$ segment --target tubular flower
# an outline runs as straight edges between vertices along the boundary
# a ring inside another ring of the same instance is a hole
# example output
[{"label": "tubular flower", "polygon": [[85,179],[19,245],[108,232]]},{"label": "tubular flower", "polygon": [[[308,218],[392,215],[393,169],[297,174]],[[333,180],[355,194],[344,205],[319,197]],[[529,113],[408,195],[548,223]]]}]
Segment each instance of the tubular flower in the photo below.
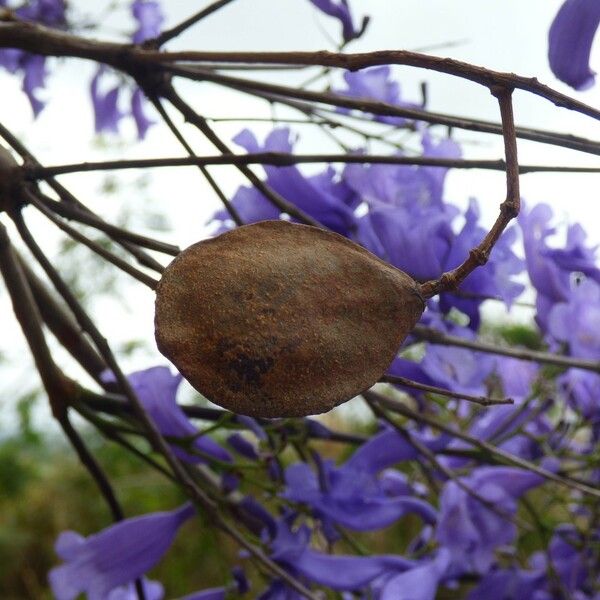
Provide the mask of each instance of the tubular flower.
[{"label": "tubular flower", "polygon": [[595,83],[595,72],[589,67],[589,61],[592,44],[600,21],[600,3],[595,0],[566,0],[561,7],[550,28],[548,53],[550,66],[557,78],[577,90],[581,91],[587,89]]},{"label": "tubular flower", "polygon": [[49,574],[50,585],[57,600],[73,600],[82,592],[87,593],[89,600],[107,600],[114,589],[132,582],[141,576],[158,563],[171,545],[180,526],[195,514],[195,509],[191,503],[187,503],[177,509],[167,512],[159,512],[124,520],[86,538],[73,531],[65,531],[58,537],[55,547],[57,553],[66,563],[51,570]]}]

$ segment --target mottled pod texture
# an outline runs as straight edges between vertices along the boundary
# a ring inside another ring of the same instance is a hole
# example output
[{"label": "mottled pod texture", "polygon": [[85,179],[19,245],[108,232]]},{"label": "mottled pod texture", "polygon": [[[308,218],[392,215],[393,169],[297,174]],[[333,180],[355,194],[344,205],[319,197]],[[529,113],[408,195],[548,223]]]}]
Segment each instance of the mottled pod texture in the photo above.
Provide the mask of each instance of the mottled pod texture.
[{"label": "mottled pod texture", "polygon": [[424,304],[414,280],[342,236],[312,227],[280,221],[266,221],[241,227],[212,239],[194,244],[182,252],[167,268],[157,288],[155,325],[158,348],[199,392],[215,403],[237,413],[262,417],[302,416],[324,412],[350,399],[374,384],[390,364],[400,345],[423,313]]}]

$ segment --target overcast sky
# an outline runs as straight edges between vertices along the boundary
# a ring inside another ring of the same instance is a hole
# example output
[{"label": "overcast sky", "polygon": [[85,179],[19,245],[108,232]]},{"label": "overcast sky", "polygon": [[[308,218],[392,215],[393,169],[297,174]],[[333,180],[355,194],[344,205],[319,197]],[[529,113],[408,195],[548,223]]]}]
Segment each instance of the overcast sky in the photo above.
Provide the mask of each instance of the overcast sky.
[{"label": "overcast sky", "polygon": [[[347,51],[365,51],[381,49],[415,49],[438,47],[431,52],[495,69],[536,77],[563,92],[576,94],[553,78],[546,61],[547,31],[561,0],[353,0],[355,15],[369,14],[373,18],[366,36],[350,45]],[[145,143],[134,143],[135,134],[131,123],[123,123],[121,140],[108,138],[100,145],[95,141],[88,86],[95,65],[71,59],[52,68],[45,94],[49,104],[35,122],[17,79],[0,72],[0,120],[21,136],[34,154],[46,164],[120,158],[183,155],[163,125],[152,128]],[[339,39],[339,23],[314,10],[307,0],[237,0],[170,44],[169,49],[228,50],[304,50],[333,49],[331,39]],[[116,218],[125,208],[134,213],[133,224],[144,224],[138,216],[149,210],[167,213],[174,230],[163,237],[184,247],[206,235],[204,225],[218,204],[195,168],[155,170],[143,192],[133,185],[142,173],[129,171],[120,177],[120,192],[109,196],[101,192],[103,176],[86,174],[64,177],[62,181],[107,219]],[[533,174],[522,177],[521,192],[527,203],[549,202],[562,220],[583,221],[592,241],[600,243],[598,175]],[[419,101],[421,81],[428,82],[430,110],[498,121],[497,103],[485,88],[447,76],[408,68],[396,68],[405,99]],[[122,342],[131,337],[152,337],[153,293],[129,286],[125,303],[96,305],[97,319],[110,338]],[[600,140],[599,124],[525,93],[515,94],[516,124],[573,133]],[[451,173],[446,190],[446,198],[463,206],[471,196],[480,200],[486,222],[490,224],[504,195],[504,176],[500,173],[465,171]],[[191,104],[210,116],[270,116],[269,108],[262,103],[212,86],[184,83],[179,88]],[[595,165],[597,159],[574,152],[519,140],[520,162]],[[502,158],[501,138],[457,131],[454,137],[463,143],[466,158]],[[6,311],[6,297],[0,300],[0,348],[13,361],[25,351],[19,332]],[[125,7],[102,18],[99,37],[120,39],[119,34],[131,31],[134,25]],[[196,11],[202,2],[177,0],[164,3],[168,27]],[[24,368],[2,369],[1,397],[4,391],[31,384],[31,377],[23,384]],[[325,139],[304,127],[298,151],[307,152],[328,148]],[[231,195],[242,181],[234,169],[214,170],[223,188]],[[215,151],[191,131],[186,130],[198,154],[211,154]],[[142,367],[157,359],[153,351],[136,354],[130,367]],[[576,96],[591,105],[599,105],[600,85]],[[51,251],[58,238],[42,226],[36,230]],[[228,140],[241,128],[240,124],[220,124],[221,135]],[[82,15],[91,3],[72,1],[71,5]],[[600,51],[594,50],[591,63],[600,66]],[[106,14],[99,2],[92,5],[96,15]],[[269,128],[256,125],[254,129],[261,138]]]}]

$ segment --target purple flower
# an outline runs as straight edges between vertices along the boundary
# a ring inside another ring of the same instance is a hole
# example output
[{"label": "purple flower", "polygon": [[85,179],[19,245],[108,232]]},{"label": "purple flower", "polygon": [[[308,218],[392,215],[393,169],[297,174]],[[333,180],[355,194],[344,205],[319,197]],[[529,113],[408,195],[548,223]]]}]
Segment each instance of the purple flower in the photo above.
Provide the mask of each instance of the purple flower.
[{"label": "purple flower", "polygon": [[[192,424],[176,401],[176,394],[183,377],[179,374],[173,376],[168,367],[159,366],[132,373],[127,378],[144,408],[155,423],[162,435],[174,438],[181,438],[190,442],[188,451],[175,444],[170,445],[175,455],[182,460],[189,462],[205,462],[204,454],[221,461],[231,462],[232,458],[228,452],[208,436],[200,436],[197,428]],[[103,374],[103,380],[107,382],[114,381],[114,376],[108,371]],[[194,449],[198,450],[202,455],[194,454]]]},{"label": "purple flower", "polygon": [[491,570],[484,576],[476,587],[469,593],[468,600],[518,600],[526,598],[539,598],[533,595],[539,588],[544,579],[544,574],[539,572],[531,572],[519,569],[514,568],[503,570]]},{"label": "purple flower", "polygon": [[450,553],[443,547],[434,559],[424,561],[413,568],[391,578],[384,585],[379,600],[435,600],[438,586],[450,563]]},{"label": "purple flower", "polygon": [[[121,119],[129,115],[133,117],[138,133],[138,139],[144,139],[149,128],[155,122],[148,118],[144,111],[145,102],[142,90],[137,86],[130,90],[120,81],[113,85],[103,85],[103,81],[110,72],[106,67],[100,66],[91,82],[90,89],[95,120],[95,129],[96,133],[108,132],[117,134]],[[126,113],[119,108],[119,98],[122,91],[131,91],[131,110]]]},{"label": "purple flower", "polygon": [[[431,344],[427,344],[425,354],[421,362],[417,363],[399,358],[395,359],[388,370],[390,374],[412,379],[425,384],[446,388],[459,393],[479,395],[486,395],[486,381],[493,372],[497,361],[491,355],[473,351],[468,349]],[[475,339],[476,335],[471,329],[452,324],[435,317],[436,329],[446,332],[451,335],[468,339]],[[428,317],[432,316],[432,310]]]},{"label": "purple flower", "polygon": [[[355,227],[355,220],[353,209],[347,203],[351,195],[346,187],[333,182],[334,172],[329,169],[318,175],[306,178],[297,167],[273,167],[265,164],[264,168],[267,175],[266,184],[290,202],[329,228],[341,234],[349,236]],[[249,223],[279,218],[281,212],[259,192],[254,188],[240,187],[231,201],[245,223]],[[251,153],[262,152],[278,152],[291,153],[293,145],[289,129],[274,129],[267,137],[262,148],[249,130],[244,130],[235,137],[234,141]],[[229,217],[225,211],[220,211],[214,215],[215,219],[224,221]]]},{"label": "purple flower", "polygon": [[574,287],[567,302],[559,303],[553,306],[548,319],[548,331],[555,339],[568,343],[571,355],[585,358],[596,359],[600,358],[600,285],[591,280],[584,280],[578,286]]},{"label": "purple flower", "polygon": [[134,119],[138,133],[138,139],[144,139],[148,130],[155,122],[147,117],[144,111],[144,103],[145,105],[144,94],[140,88],[136,88],[131,97],[131,113]]},{"label": "purple flower", "polygon": [[564,248],[555,249],[548,246],[547,239],[557,230],[549,225],[552,218],[552,209],[547,204],[538,204],[529,211],[523,210],[519,216],[519,224],[522,230],[526,264],[530,280],[538,294],[536,320],[544,332],[548,327],[547,316],[555,303],[567,301],[570,296],[572,284],[572,274],[581,273],[600,283],[600,272],[595,263],[595,248],[585,247],[586,234],[580,225],[571,225],[567,231],[567,241]]},{"label": "purple flower", "polygon": [[292,573],[304,577],[310,581],[338,591],[361,589],[381,575],[401,572],[413,567],[415,563],[400,556],[386,555],[373,555],[366,557],[362,557],[339,555],[329,555],[314,550],[309,546],[310,532],[306,526],[299,527],[296,531],[292,531],[289,519],[280,519],[277,524],[277,532],[271,544],[272,553],[271,558],[283,565]]},{"label": "purple flower", "polygon": [[598,424],[600,421],[600,403],[598,397],[598,391],[600,388],[600,375],[596,373],[579,369],[570,369],[558,379],[559,384],[563,392],[566,396],[571,406],[578,411],[592,424]]},{"label": "purple flower", "polygon": [[548,54],[551,69],[557,78],[577,90],[585,90],[592,86],[595,80],[595,72],[590,69],[589,62],[590,54],[593,40],[600,21],[600,4],[595,0],[566,0],[557,14],[549,30],[549,43]]},{"label": "purple flower", "polygon": [[195,514],[195,509],[191,503],[187,503],[178,509],[168,512],[159,512],[124,520],[86,538],[73,531],[66,531],[60,534],[55,545],[56,552],[66,563],[51,570],[49,574],[50,585],[57,600],[74,600],[81,592],[86,592],[90,600],[106,600],[112,590],[129,583],[140,577],[159,562],[170,546],[180,526]]},{"label": "purple flower", "polygon": [[38,22],[51,27],[63,27],[65,24],[65,12],[66,6],[64,0],[30,0],[15,11],[16,15],[24,20]]},{"label": "purple flower", "polygon": [[[106,600],[138,600],[139,597],[134,583],[130,583],[128,584],[114,589],[106,596]],[[162,600],[164,593],[164,587],[158,582],[150,581],[145,578],[141,578],[142,583],[146,600]]]},{"label": "purple flower", "polygon": [[348,0],[333,0],[309,0],[312,4],[326,14],[340,20],[342,27],[343,38],[346,43],[361,36],[365,31],[369,21],[369,17],[364,17],[361,26],[357,29],[353,20],[348,2]]},{"label": "purple flower", "polygon": [[[472,200],[464,216],[465,222],[460,232],[455,233],[453,223],[459,209],[443,201],[445,179],[448,168],[350,164],[343,170],[343,179],[347,184],[368,207],[368,213],[359,222],[357,239],[374,253],[406,272],[419,281],[433,279],[459,265],[471,249],[480,243],[487,232],[479,225],[479,212],[476,202]],[[500,296],[508,303],[521,293],[523,286],[512,279],[523,270],[523,261],[516,256],[512,250],[515,234],[514,230],[508,230],[496,246],[485,269],[478,269],[468,277],[460,289],[479,295]],[[479,307],[482,300],[461,298],[453,294],[443,294],[439,306],[446,313],[454,306],[469,316],[471,329],[477,329],[479,322]],[[423,155],[432,157],[455,158],[461,155],[460,147],[449,138],[435,144],[426,131],[422,137]]]},{"label": "purple flower", "polygon": [[118,133],[118,126],[121,119],[126,115],[118,109],[118,102],[121,89],[118,84],[106,91],[100,90],[101,80],[106,71],[106,67],[100,67],[97,71],[91,82],[90,89],[95,119],[95,129],[96,133],[106,132]]},{"label": "purple flower", "polygon": [[164,16],[159,2],[152,0],[135,0],[131,6],[132,14],[137,22],[138,26],[132,37],[134,44],[140,44],[146,40],[155,38],[160,34],[162,25],[164,20]]},{"label": "purple flower", "polygon": [[[400,86],[398,82],[390,79],[390,66],[385,66],[371,68],[354,72],[348,70],[343,74],[347,89],[333,89],[337,95],[358,99],[379,101],[387,104],[411,108],[419,107],[415,104],[407,103],[402,101],[400,95]],[[398,126],[406,123],[406,118],[381,115],[375,115],[373,120]],[[351,112],[347,109],[339,108],[339,112],[346,113]]]},{"label": "purple flower", "polygon": [[[501,545],[511,543],[516,535],[516,526],[510,521],[491,510],[478,499],[468,494],[466,490],[451,480],[445,484],[440,501],[440,513],[436,531],[436,537],[440,544],[450,550],[453,563],[458,566],[465,572],[486,573],[494,561],[494,550]],[[529,489],[538,485],[543,481],[541,476],[521,469],[509,467],[481,467],[476,469],[468,476],[461,479],[466,486],[504,513],[514,515],[517,508],[517,499]]]},{"label": "purple flower", "polygon": [[[362,445],[344,465],[337,467],[330,460],[322,461],[319,476],[306,463],[297,463],[288,467],[285,472],[286,489],[282,495],[287,499],[306,504],[325,522],[334,522],[354,530],[363,531],[378,529],[389,525],[408,513],[418,514],[425,522],[432,523],[436,521],[436,512],[429,504],[413,495],[405,486],[398,486],[388,477],[377,477],[380,471],[401,461],[415,459],[418,455],[413,446],[394,430],[385,430]],[[420,440],[430,447],[435,447],[437,440]]]},{"label": "purple flower", "polygon": [[[10,48],[0,50],[0,65],[11,73],[16,73],[20,71],[23,75],[23,83],[22,88],[29,100],[35,117],[40,113],[44,106],[44,102],[38,98],[37,92],[45,87],[46,68],[45,70],[46,57]],[[66,25],[65,14],[65,5],[64,0],[31,0],[18,8],[14,12],[17,17],[26,21],[37,22],[50,27],[62,28]]]},{"label": "purple flower", "polygon": [[[471,273],[460,287],[461,291],[483,296],[500,297],[509,306],[521,293],[526,286],[514,281],[513,277],[521,273],[524,268],[524,261],[516,256],[512,249],[516,236],[515,228],[509,228],[502,236],[494,247],[489,260],[484,268],[477,269]],[[465,223],[461,231],[453,239],[451,248],[444,264],[444,270],[448,271],[460,265],[468,255],[469,251],[478,245],[488,232],[479,224],[479,209],[476,201],[471,199],[465,215]],[[475,330],[479,325],[479,310],[480,300],[474,299],[462,298],[454,294],[442,294],[440,298],[440,309],[446,313],[454,306],[470,317],[470,327]]]}]

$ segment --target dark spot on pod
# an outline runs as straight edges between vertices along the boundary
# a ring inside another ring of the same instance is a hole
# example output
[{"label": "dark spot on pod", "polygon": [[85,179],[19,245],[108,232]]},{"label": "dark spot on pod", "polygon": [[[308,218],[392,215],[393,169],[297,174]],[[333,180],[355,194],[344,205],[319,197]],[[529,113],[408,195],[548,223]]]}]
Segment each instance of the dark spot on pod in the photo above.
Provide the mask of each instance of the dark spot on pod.
[{"label": "dark spot on pod", "polygon": [[184,250],[167,268],[157,288],[155,324],[158,347],[196,389],[213,402],[237,413],[265,417],[302,416],[324,412],[350,399],[374,384],[389,366],[402,342],[419,319],[424,309],[424,302],[413,279],[342,236],[315,228],[281,221],[266,221],[241,227],[210,240],[199,242]]}]

